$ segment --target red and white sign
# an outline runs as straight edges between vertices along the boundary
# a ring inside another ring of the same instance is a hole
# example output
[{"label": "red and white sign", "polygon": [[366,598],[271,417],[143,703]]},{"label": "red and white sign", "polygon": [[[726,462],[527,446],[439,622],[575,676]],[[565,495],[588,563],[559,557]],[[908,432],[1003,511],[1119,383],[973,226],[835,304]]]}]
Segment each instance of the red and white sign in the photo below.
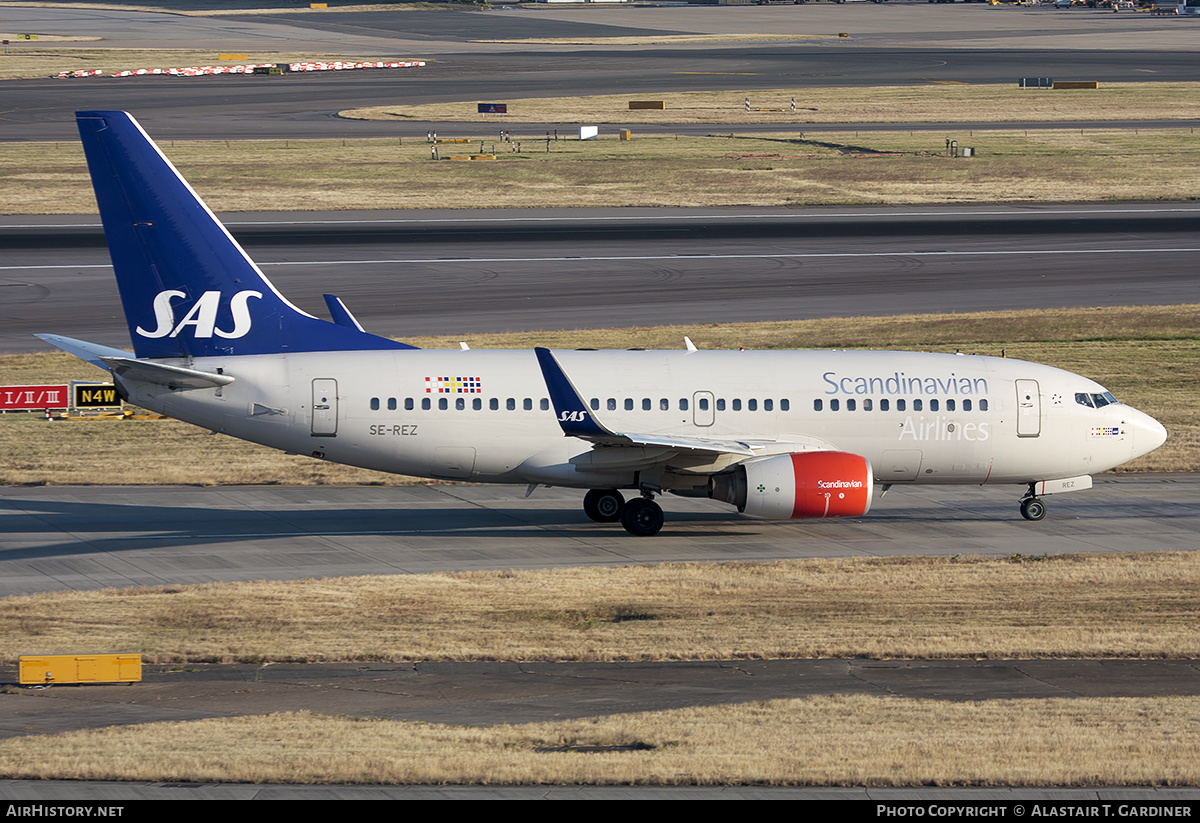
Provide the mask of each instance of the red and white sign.
[{"label": "red and white sign", "polygon": [[22,386],[0,386],[0,410],[9,411],[29,411],[49,409],[66,409],[69,404],[69,387],[65,385],[26,385]]}]

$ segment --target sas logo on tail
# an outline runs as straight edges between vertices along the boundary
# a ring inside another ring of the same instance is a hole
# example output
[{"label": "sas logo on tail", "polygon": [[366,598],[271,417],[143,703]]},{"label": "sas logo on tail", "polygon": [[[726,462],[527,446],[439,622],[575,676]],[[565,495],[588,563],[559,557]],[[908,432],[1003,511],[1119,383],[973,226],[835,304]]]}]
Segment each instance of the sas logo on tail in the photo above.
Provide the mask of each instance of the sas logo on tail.
[{"label": "sas logo on tail", "polygon": [[184,291],[168,290],[159,293],[154,299],[153,306],[157,326],[152,332],[137,326],[136,333],[147,338],[177,337],[186,327],[192,326],[194,338],[211,338],[214,334],[219,337],[229,339],[241,338],[250,331],[252,323],[248,307],[249,298],[262,298],[261,292],[249,290],[240,291],[230,299],[229,305],[233,320],[233,329],[227,331],[216,326],[221,293],[215,290],[204,292],[184,317],[176,323],[171,300],[188,297]]},{"label": "sas logo on tail", "polygon": [[558,420],[561,422],[581,422],[587,420],[587,412],[580,410],[576,411],[564,411],[560,413]]}]

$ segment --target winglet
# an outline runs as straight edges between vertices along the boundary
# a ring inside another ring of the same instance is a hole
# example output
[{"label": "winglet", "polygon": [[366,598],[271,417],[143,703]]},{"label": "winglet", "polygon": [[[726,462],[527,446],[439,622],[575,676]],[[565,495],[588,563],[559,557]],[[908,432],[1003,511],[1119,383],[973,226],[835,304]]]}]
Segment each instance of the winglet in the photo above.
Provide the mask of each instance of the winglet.
[{"label": "winglet", "polygon": [[551,352],[547,348],[537,347],[535,351],[558,421],[565,435],[594,440],[600,438],[614,438],[614,433],[598,422]]}]

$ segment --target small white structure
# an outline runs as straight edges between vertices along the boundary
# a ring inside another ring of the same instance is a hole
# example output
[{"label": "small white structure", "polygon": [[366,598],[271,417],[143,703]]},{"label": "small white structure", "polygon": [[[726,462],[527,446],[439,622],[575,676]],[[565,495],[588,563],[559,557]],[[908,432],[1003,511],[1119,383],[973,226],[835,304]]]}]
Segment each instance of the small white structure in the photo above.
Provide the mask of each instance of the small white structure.
[{"label": "small white structure", "polygon": [[582,140],[596,139],[598,136],[598,126],[580,126],[579,139]]}]

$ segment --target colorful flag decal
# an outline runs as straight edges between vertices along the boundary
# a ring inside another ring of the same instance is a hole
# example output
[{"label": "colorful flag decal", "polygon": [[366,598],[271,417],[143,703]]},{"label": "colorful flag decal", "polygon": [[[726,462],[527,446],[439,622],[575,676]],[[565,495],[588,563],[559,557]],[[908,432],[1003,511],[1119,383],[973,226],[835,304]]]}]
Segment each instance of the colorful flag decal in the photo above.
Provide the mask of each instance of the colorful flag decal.
[{"label": "colorful flag decal", "polygon": [[481,377],[425,377],[426,393],[455,394],[481,393]]}]

